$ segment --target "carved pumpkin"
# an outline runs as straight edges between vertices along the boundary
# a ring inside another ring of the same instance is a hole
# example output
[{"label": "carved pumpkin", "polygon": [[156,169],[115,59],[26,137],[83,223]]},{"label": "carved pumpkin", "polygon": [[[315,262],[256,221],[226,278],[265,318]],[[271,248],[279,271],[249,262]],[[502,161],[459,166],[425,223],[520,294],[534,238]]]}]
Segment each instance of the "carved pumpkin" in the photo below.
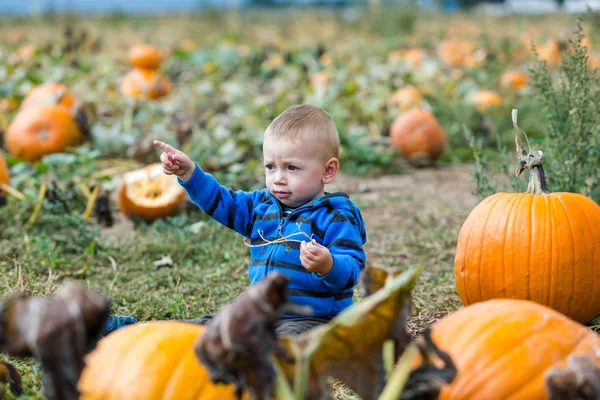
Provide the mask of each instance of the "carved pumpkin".
[{"label": "carved pumpkin", "polygon": [[492,106],[501,105],[503,101],[499,94],[495,92],[490,90],[485,90],[487,91],[482,91],[474,94],[472,98],[472,102],[477,110],[480,112],[485,112],[489,110]]},{"label": "carved pumpkin", "polygon": [[517,93],[526,85],[527,81],[527,75],[521,72],[517,71],[507,71],[502,74],[500,81],[501,86],[505,88],[510,88],[513,92]]},{"label": "carved pumpkin", "polygon": [[574,193],[546,193],[545,175],[541,163],[542,153],[537,150],[521,158],[521,168],[517,171],[518,175],[526,168],[531,168],[531,177],[527,193],[497,193],[485,199],[474,208],[461,228],[458,240],[454,265],[457,291],[463,303],[467,305],[493,298],[511,298],[531,300],[551,307],[582,323],[586,323],[600,313],[600,206],[588,197]]},{"label": "carved pumpkin", "polygon": [[5,136],[5,144],[8,151],[14,155],[28,161],[37,161],[45,155],[64,151],[67,147],[80,145],[85,139],[84,135],[71,114],[69,109],[61,105],[32,105],[19,111],[7,129]]},{"label": "carved pumpkin", "polygon": [[38,86],[31,90],[23,100],[21,104],[21,108],[26,108],[33,105],[44,104],[48,105],[59,104],[69,108],[73,107],[75,103],[75,99],[70,90],[63,84],[55,82],[50,82]]},{"label": "carved pumpkin", "polygon": [[441,390],[439,400],[484,399],[488,400],[513,399],[547,399],[548,395],[544,380],[545,372],[551,368],[565,365],[567,356],[578,353],[585,353],[600,363],[600,336],[586,327],[547,307],[528,301],[521,300],[495,299],[473,305],[450,314],[433,324],[432,329],[432,339],[440,349],[450,355],[458,370],[458,375],[452,383]]},{"label": "carved pumpkin", "polygon": [[393,103],[402,110],[406,110],[411,108],[420,106],[422,100],[420,91],[413,86],[409,85],[404,87],[403,87],[396,90],[393,95],[392,100]]},{"label": "carved pumpkin", "polygon": [[129,51],[129,60],[134,67],[142,69],[157,69],[165,58],[166,56],[164,51],[154,46],[146,44],[136,44],[131,47]]},{"label": "carved pumpkin", "polygon": [[1,153],[0,154],[0,184],[4,184],[8,185],[10,182],[10,173],[7,165]]},{"label": "carved pumpkin", "polygon": [[[121,399],[151,400],[159,398],[165,400],[231,400],[236,399],[232,385],[213,384],[206,369],[198,360],[195,354],[194,344],[205,327],[187,323],[171,321],[164,321],[126,327],[113,333],[100,341],[96,349],[86,357],[86,366],[79,381],[78,388],[81,393],[81,400],[98,400]],[[248,395],[242,397],[247,400]]]},{"label": "carved pumpkin", "polygon": [[398,151],[412,163],[419,166],[427,166],[440,157],[443,153],[446,141],[446,135],[433,115],[425,111],[418,109],[414,109],[405,112],[398,117],[392,124],[390,128],[390,139]]},{"label": "carved pumpkin", "polygon": [[171,83],[168,77],[161,74],[157,70],[141,69],[136,69],[138,68],[132,70],[123,77],[121,81],[120,89],[123,95],[133,98],[138,98],[157,99],[170,93],[172,89]]},{"label": "carved pumpkin", "polygon": [[179,184],[176,176],[164,174],[160,163],[156,163],[141,169],[124,174],[122,181],[119,186],[117,192],[117,203],[122,213],[131,218],[139,218],[148,222],[153,221],[157,219],[175,215],[183,204],[186,194],[184,190]]}]

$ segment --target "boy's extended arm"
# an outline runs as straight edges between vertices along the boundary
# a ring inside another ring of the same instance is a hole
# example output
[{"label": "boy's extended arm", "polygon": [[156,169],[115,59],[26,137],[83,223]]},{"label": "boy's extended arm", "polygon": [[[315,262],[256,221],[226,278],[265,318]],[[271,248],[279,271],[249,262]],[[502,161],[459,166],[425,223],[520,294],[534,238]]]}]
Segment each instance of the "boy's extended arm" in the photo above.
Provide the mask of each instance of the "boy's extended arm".
[{"label": "boy's extended arm", "polygon": [[210,174],[205,172],[197,165],[191,177],[186,182],[179,180],[179,182],[186,191],[191,200],[215,220],[228,227],[245,236],[249,236],[251,232],[253,223],[252,214],[254,206],[265,194],[261,191],[246,192],[242,191],[234,191],[219,184],[217,180]]},{"label": "boy's extended arm", "polygon": [[325,232],[323,243],[329,250],[333,259],[333,265],[331,270],[327,274],[320,276],[314,272],[313,276],[322,281],[333,289],[339,290],[343,290],[354,287],[358,282],[359,276],[365,264],[366,256],[362,246],[364,242],[363,237],[359,228],[359,224],[355,217],[350,213],[345,213],[339,212],[332,220]]}]

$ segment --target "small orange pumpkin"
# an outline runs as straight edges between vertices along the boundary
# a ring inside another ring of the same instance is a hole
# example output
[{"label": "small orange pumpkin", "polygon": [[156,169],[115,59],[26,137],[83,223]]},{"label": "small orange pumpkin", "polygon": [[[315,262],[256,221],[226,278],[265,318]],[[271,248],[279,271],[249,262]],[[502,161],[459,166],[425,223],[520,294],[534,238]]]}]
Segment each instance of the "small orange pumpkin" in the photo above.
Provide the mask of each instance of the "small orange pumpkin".
[{"label": "small orange pumpkin", "polygon": [[50,82],[38,86],[31,90],[23,100],[21,104],[21,108],[26,108],[33,105],[44,104],[48,105],[57,104],[70,108],[75,104],[75,99],[70,90],[63,84],[56,82]]},{"label": "small orange pumpkin", "polygon": [[501,105],[503,102],[502,98],[499,94],[495,92],[490,90],[486,90],[474,94],[471,100],[475,107],[479,112],[487,112],[492,106]]},{"label": "small orange pumpkin", "polygon": [[397,106],[402,110],[406,110],[411,108],[420,106],[422,99],[420,91],[411,85],[408,85],[403,87],[396,90],[393,95],[392,100],[393,104]]},{"label": "small orange pumpkin", "polygon": [[412,109],[401,114],[392,124],[390,128],[390,138],[392,143],[401,154],[414,164],[420,166],[427,166],[440,157],[443,153],[446,142],[446,134],[432,114],[420,109]]},{"label": "small orange pumpkin", "polygon": [[0,152],[0,184],[4,184],[8,185],[10,182],[10,172],[5,160],[2,154]]},{"label": "small orange pumpkin", "polygon": [[71,114],[69,109],[61,105],[32,105],[19,111],[7,129],[5,136],[6,149],[12,154],[25,160],[33,162],[39,160],[45,155],[64,151],[67,147],[79,145],[86,139]]},{"label": "small orange pumpkin", "polygon": [[542,47],[538,48],[538,54],[540,60],[545,60],[550,67],[555,67],[560,62],[563,51],[566,46],[557,40],[553,39],[545,43]]},{"label": "small orange pumpkin", "polygon": [[139,218],[148,222],[151,222],[157,219],[175,215],[183,204],[186,194],[184,190],[178,182],[176,176],[163,174],[162,164],[156,163],[141,169],[129,172],[124,175],[117,191],[117,201],[119,208],[123,214],[130,218]]},{"label": "small orange pumpkin", "polygon": [[317,72],[311,76],[310,80],[310,84],[313,88],[322,87],[328,86],[331,80],[331,76],[329,71],[327,70],[324,70]]},{"label": "small orange pumpkin", "polygon": [[513,399],[547,399],[548,395],[544,380],[544,373],[551,368],[565,365],[567,356],[572,354],[583,353],[600,363],[600,336],[586,327],[547,307],[525,300],[496,299],[475,304],[450,314],[433,324],[431,333],[433,341],[443,351],[448,353],[457,367],[458,374],[453,382],[442,389],[439,400],[451,400],[484,399],[488,400]]},{"label": "small orange pumpkin", "polygon": [[134,67],[142,69],[157,69],[166,57],[165,52],[157,47],[152,45],[144,44],[136,44],[131,47],[129,51],[129,60]]},{"label": "small orange pumpkin", "polygon": [[517,93],[526,85],[527,81],[527,75],[519,71],[507,71],[502,74],[500,81],[500,85],[505,88],[510,88],[513,92]]},{"label": "small orange pumpkin", "polygon": [[[79,381],[78,386],[82,400],[132,399],[141,400],[151,400],[159,398],[165,400],[233,400],[237,398],[232,385],[218,384],[212,383],[207,370],[197,359],[194,348],[195,343],[204,328],[204,326],[172,321],[163,321],[126,327],[101,340],[95,350],[86,357],[86,364]],[[248,395],[244,394],[243,399],[248,400]]]},{"label": "small orange pumpkin", "polygon": [[161,74],[157,70],[143,69],[139,69],[135,68],[128,73],[122,78],[120,87],[121,93],[125,96],[133,98],[138,98],[157,99],[170,93],[172,89],[172,84],[168,77]]}]

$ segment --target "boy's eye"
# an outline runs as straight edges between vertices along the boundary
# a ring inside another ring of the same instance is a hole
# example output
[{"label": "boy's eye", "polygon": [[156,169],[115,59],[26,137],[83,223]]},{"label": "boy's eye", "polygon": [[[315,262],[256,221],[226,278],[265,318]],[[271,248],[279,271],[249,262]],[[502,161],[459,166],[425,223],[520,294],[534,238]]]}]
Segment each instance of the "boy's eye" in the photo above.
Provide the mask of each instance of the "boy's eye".
[{"label": "boy's eye", "polygon": [[272,165],[265,165],[265,168],[268,170],[273,170],[275,167]]},{"label": "boy's eye", "polygon": [[288,165],[288,170],[293,171],[297,170],[298,168],[296,166],[290,165],[289,167]]}]

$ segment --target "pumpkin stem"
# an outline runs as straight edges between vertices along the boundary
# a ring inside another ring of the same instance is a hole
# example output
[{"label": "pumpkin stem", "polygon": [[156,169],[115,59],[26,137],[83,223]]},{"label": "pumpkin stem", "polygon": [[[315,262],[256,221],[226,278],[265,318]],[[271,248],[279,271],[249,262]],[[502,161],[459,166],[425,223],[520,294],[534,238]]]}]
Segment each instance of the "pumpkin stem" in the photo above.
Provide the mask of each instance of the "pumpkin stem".
[{"label": "pumpkin stem", "polygon": [[[542,165],[543,153],[541,150],[532,150],[526,134],[518,128],[517,119],[518,114],[517,109],[512,109],[512,119],[515,130],[515,135],[516,151],[520,165],[516,172],[516,176],[518,176],[526,169],[531,169],[527,192],[537,194],[547,193],[548,191],[544,170]],[[520,137],[521,132],[524,136],[527,143],[527,150],[525,150],[523,143]]]}]

